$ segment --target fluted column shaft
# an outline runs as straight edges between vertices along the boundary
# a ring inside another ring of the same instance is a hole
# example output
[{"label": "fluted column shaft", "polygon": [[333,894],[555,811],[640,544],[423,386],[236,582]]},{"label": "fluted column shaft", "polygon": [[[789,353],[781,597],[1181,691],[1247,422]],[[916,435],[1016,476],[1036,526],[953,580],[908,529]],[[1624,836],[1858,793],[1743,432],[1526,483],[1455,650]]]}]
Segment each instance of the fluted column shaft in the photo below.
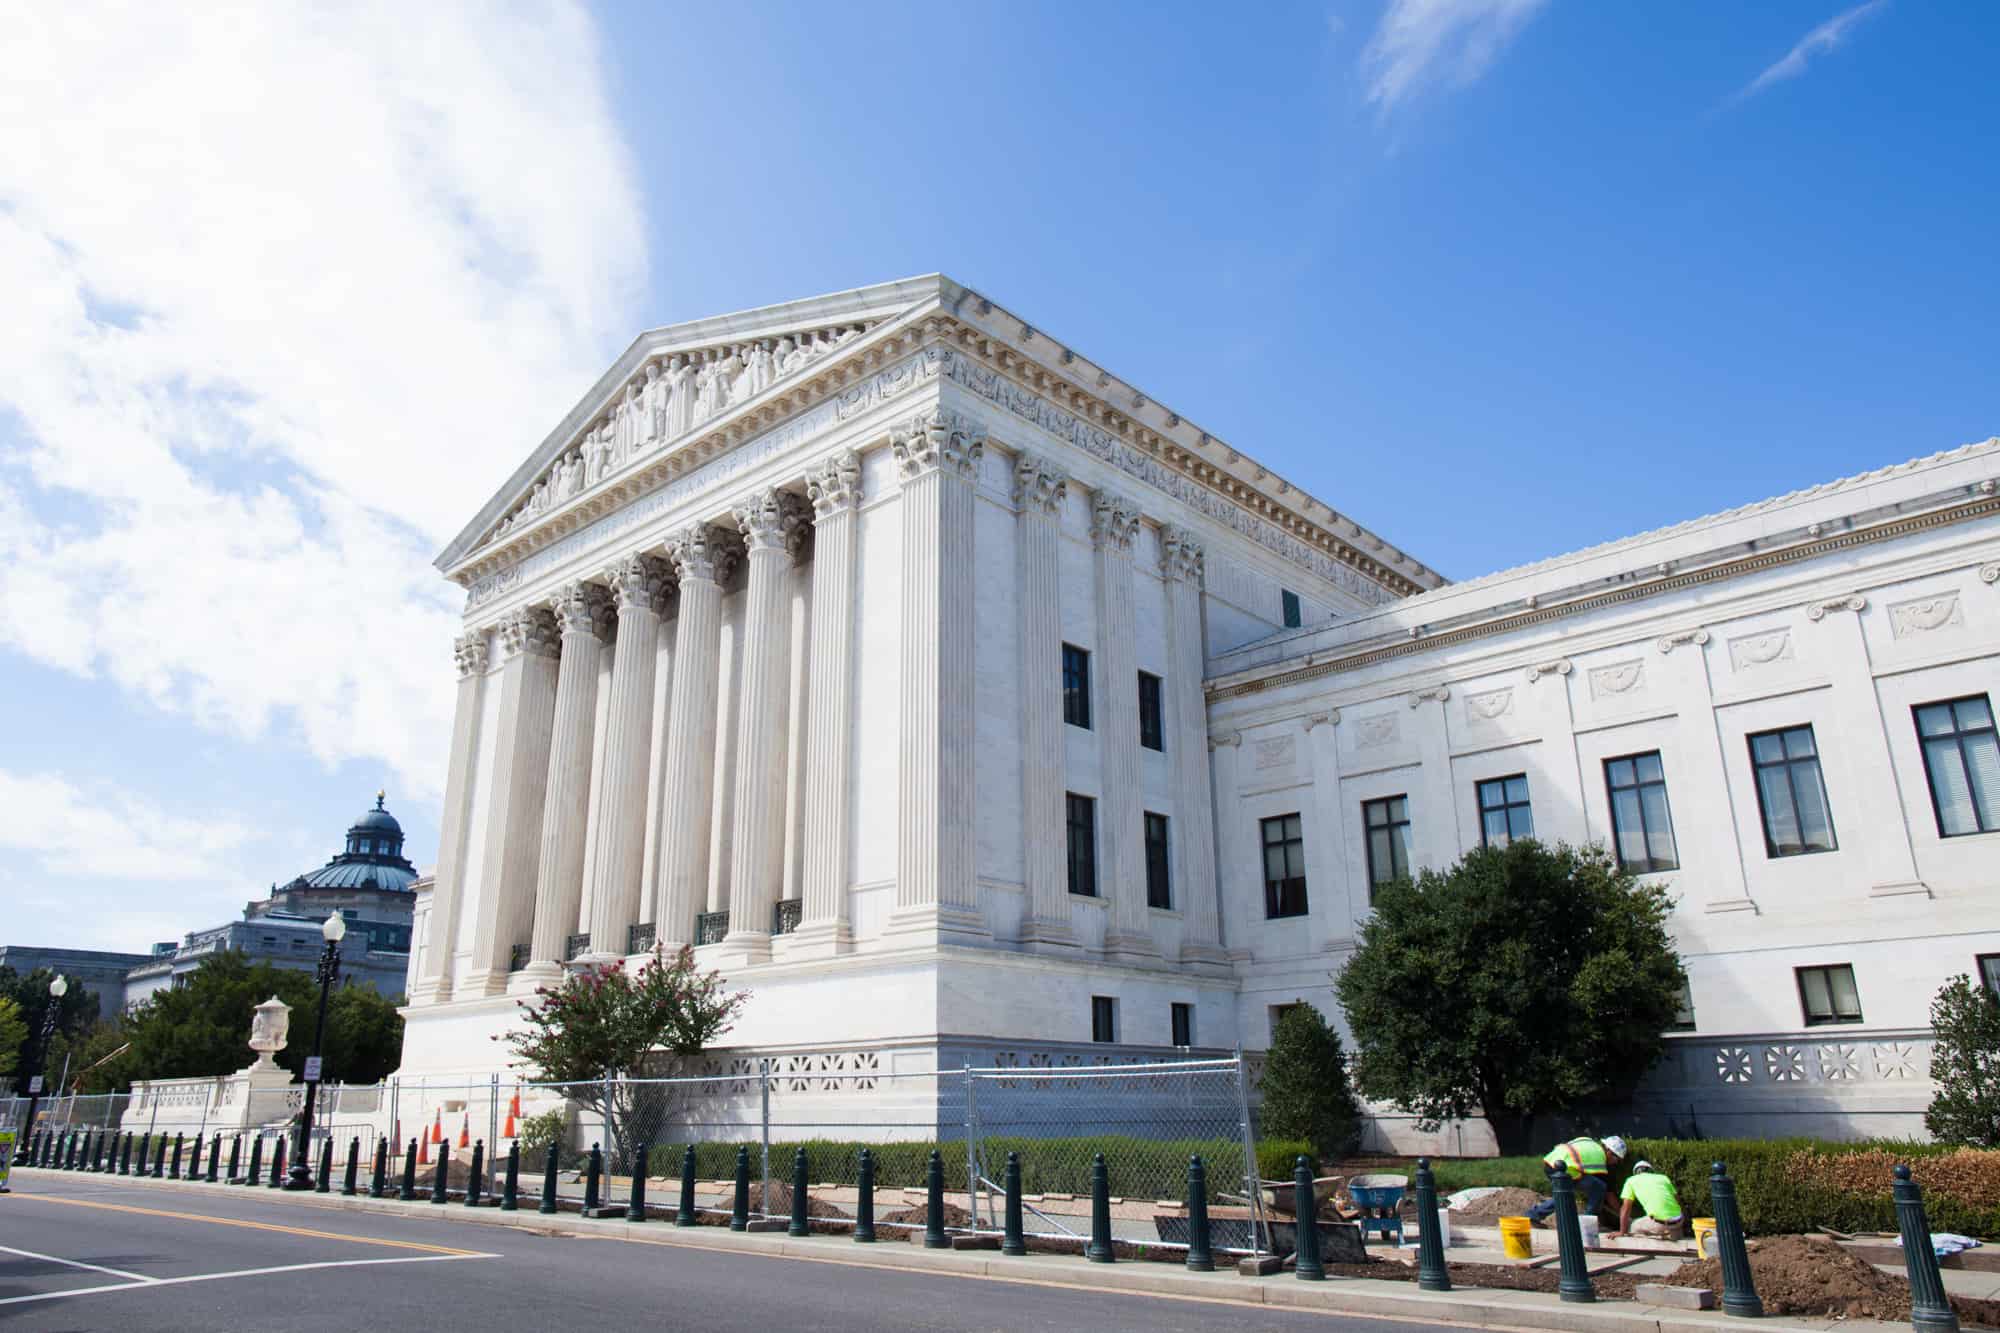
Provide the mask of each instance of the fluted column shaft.
[{"label": "fluted column shaft", "polygon": [[597,691],[609,611],[602,589],[581,582],[562,589],[554,604],[562,638],[537,881],[537,898],[530,956],[536,970],[546,973],[566,961],[566,943],[577,922],[582,895]]},{"label": "fluted column shaft", "polygon": [[1132,548],[1139,524],[1139,511],[1122,498],[1099,490],[1093,501],[1093,536],[1100,670],[1097,683],[1101,781],[1099,839],[1103,861],[1099,878],[1111,910],[1105,945],[1108,952],[1135,955],[1156,954],[1146,899],[1141,837],[1140,772]]},{"label": "fluted column shaft", "polygon": [[695,915],[706,903],[709,862],[721,622],[721,582],[725,574],[726,549],[706,527],[697,527],[679,534],[670,545],[670,554],[679,578],[680,594],[662,798],[659,882],[655,889],[658,936],[663,943],[681,944],[695,941]]},{"label": "fluted column shaft", "polygon": [[1022,941],[1063,947],[1075,945],[1067,890],[1065,844],[1058,833],[1066,827],[1064,722],[1062,712],[1059,520],[1067,489],[1067,476],[1047,461],[1023,452],[1014,461],[1014,500],[1020,511],[1017,526],[1022,764],[1023,851],[1026,904]]},{"label": "fluted column shaft", "polygon": [[499,640],[503,659],[492,783],[486,795],[485,849],[468,988],[478,994],[492,994],[505,987],[515,946],[528,944],[532,927],[554,713],[559,642],[554,620],[544,608],[516,610],[500,625]]},{"label": "fluted column shaft", "polygon": [[946,411],[936,410],[921,415],[891,441],[901,469],[902,587],[900,638],[903,708],[899,739],[899,823],[895,929],[976,935],[984,930],[974,878],[973,744],[974,484],[984,447],[984,431]]},{"label": "fluted column shaft", "polygon": [[848,880],[851,832],[849,767],[852,718],[857,510],[861,495],[859,459],[845,451],[808,475],[808,493],[815,513],[809,661],[801,923],[793,941],[794,950],[840,952],[849,945]]},{"label": "fluted column shaft", "polygon": [[423,964],[413,1001],[442,1001],[450,998],[459,906],[462,899],[462,879],[470,824],[470,803],[477,777],[474,773],[483,708],[487,652],[484,632],[464,635],[454,643],[459,677],[439,845]]},{"label": "fluted column shaft", "polygon": [[606,573],[618,618],[597,822],[591,893],[590,954],[620,956],[626,952],[629,927],[636,922],[639,907],[657,632],[665,581],[665,570],[651,557],[630,557]]},{"label": "fluted column shaft", "polygon": [[1186,961],[1221,962],[1214,806],[1210,776],[1206,702],[1202,691],[1205,651],[1201,601],[1202,549],[1185,530],[1161,529],[1162,573],[1165,584],[1168,679],[1165,683],[1167,744],[1175,778],[1174,845],[1177,899],[1183,914],[1182,958]]},{"label": "fluted column shaft", "polygon": [[745,947],[753,957],[767,957],[783,872],[784,761],[789,670],[790,536],[803,519],[796,498],[769,488],[733,510],[745,540],[747,571],[731,846],[729,942]]}]

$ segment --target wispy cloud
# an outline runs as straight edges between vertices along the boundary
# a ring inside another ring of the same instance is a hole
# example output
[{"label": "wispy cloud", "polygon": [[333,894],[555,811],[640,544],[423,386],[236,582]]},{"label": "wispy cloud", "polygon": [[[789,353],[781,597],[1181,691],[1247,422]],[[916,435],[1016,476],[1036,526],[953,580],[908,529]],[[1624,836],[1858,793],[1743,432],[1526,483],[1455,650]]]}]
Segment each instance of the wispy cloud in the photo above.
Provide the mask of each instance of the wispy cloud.
[{"label": "wispy cloud", "polygon": [[1546,5],[1546,0],[1390,0],[1361,57],[1368,85],[1367,100],[1384,116],[1423,94],[1441,87],[1463,87],[1479,79],[1534,14]]},{"label": "wispy cloud", "polygon": [[1861,21],[1887,5],[1888,0],[1868,0],[1852,7],[1813,28],[1790,49],[1785,56],[1764,70],[1732,98],[1731,102],[1739,102],[1753,96],[1769,87],[1804,74],[1814,59],[1837,49],[1846,41],[1851,30]]}]

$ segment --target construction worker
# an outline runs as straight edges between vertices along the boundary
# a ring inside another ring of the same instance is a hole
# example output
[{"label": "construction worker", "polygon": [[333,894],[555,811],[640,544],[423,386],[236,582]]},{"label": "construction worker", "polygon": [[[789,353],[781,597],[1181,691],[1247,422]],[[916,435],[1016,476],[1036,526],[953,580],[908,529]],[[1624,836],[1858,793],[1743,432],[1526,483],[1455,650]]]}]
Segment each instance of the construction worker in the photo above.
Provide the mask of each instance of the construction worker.
[{"label": "construction worker", "polygon": [[[1594,1215],[1601,1205],[1608,1188],[1608,1176],[1611,1165],[1623,1159],[1628,1148],[1622,1137],[1610,1134],[1601,1140],[1587,1137],[1579,1137],[1558,1145],[1541,1159],[1549,1169],[1563,1168],[1577,1185],[1586,1214]],[[1545,1226],[1555,1207],[1553,1196],[1529,1209],[1530,1221],[1537,1226]]]},{"label": "construction worker", "polygon": [[[1679,1239],[1685,1224],[1683,1210],[1670,1177],[1655,1170],[1647,1161],[1641,1160],[1635,1164],[1622,1189],[1619,1225],[1612,1235],[1627,1234],[1639,1237]],[[1644,1214],[1635,1221],[1632,1215],[1635,1198]]]}]

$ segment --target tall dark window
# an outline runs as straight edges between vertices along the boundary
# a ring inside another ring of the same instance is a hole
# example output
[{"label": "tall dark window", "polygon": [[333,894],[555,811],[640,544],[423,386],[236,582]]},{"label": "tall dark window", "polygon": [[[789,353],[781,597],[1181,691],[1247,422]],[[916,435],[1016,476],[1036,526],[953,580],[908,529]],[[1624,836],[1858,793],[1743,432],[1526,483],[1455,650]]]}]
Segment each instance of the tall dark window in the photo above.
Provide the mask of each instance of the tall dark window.
[{"label": "tall dark window", "polygon": [[1089,688],[1089,651],[1065,643],[1062,648],[1063,707],[1064,722],[1087,730],[1091,727]]},{"label": "tall dark window", "polygon": [[1979,975],[1983,983],[1994,995],[1996,999],[2000,999],[2000,954],[1979,955],[1976,960]]},{"label": "tall dark window", "polygon": [[1189,1003],[1177,1002],[1171,1004],[1171,1044],[1178,1047],[1189,1047],[1193,1045],[1194,1021],[1193,1005]]},{"label": "tall dark window", "polygon": [[1410,873],[1410,824],[1407,795],[1400,795],[1363,802],[1366,853],[1371,902],[1376,888],[1396,880],[1408,878]]},{"label": "tall dark window", "polygon": [[1694,1031],[1697,1027],[1690,982],[1684,979],[1678,996],[1676,1012],[1670,1026],[1671,1031]]},{"label": "tall dark window", "polygon": [[1524,774],[1478,782],[1476,789],[1481,818],[1482,844],[1488,846],[1505,846],[1515,839],[1532,837],[1534,832],[1528,782]]},{"label": "tall dark window", "polygon": [[1164,750],[1164,736],[1161,677],[1142,671],[1137,673],[1140,745],[1159,752]]},{"label": "tall dark window", "polygon": [[1261,820],[1267,918],[1302,916],[1308,912],[1307,885],[1304,859],[1301,815],[1295,813]]},{"label": "tall dark window", "polygon": [[1617,857],[1622,868],[1641,873],[1678,869],[1678,859],[1660,753],[1655,751],[1604,761]]},{"label": "tall dark window", "polygon": [[1167,816],[1151,812],[1143,814],[1148,906],[1153,908],[1168,909],[1172,908],[1169,844],[1169,821]]},{"label": "tall dark window", "polygon": [[1067,796],[1068,890],[1073,895],[1095,897],[1097,893],[1095,842],[1095,800],[1070,792]]},{"label": "tall dark window", "polygon": [[1302,610],[1298,594],[1289,590],[1281,590],[1282,623],[1285,628],[1299,628],[1302,624]]},{"label": "tall dark window", "polygon": [[1858,1023],[1862,1021],[1862,1013],[1852,965],[1842,964],[1797,968],[1796,975],[1806,1026]]},{"label": "tall dark window", "polygon": [[2000,749],[1988,696],[1980,695],[1916,707],[1914,712],[1939,834],[1946,837],[2000,830]]},{"label": "tall dark window", "polygon": [[1103,996],[1091,996],[1092,1025],[1092,1041],[1099,1043],[1111,1043],[1117,1041],[1116,1028],[1117,1003],[1115,997]]},{"label": "tall dark window", "polygon": [[1832,850],[1836,845],[1812,726],[1807,725],[1750,735],[1748,739],[1768,856],[1777,857]]}]

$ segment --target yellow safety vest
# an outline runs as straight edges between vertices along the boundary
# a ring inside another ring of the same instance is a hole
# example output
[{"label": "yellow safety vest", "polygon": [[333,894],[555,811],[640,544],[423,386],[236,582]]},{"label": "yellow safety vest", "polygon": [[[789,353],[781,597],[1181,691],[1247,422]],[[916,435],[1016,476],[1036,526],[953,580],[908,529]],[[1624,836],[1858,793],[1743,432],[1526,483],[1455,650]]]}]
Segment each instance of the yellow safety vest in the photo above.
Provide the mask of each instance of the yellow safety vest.
[{"label": "yellow safety vest", "polygon": [[1542,1159],[1548,1168],[1563,1167],[1573,1179],[1588,1175],[1608,1176],[1607,1154],[1602,1144],[1595,1139],[1579,1137],[1556,1147]]}]

